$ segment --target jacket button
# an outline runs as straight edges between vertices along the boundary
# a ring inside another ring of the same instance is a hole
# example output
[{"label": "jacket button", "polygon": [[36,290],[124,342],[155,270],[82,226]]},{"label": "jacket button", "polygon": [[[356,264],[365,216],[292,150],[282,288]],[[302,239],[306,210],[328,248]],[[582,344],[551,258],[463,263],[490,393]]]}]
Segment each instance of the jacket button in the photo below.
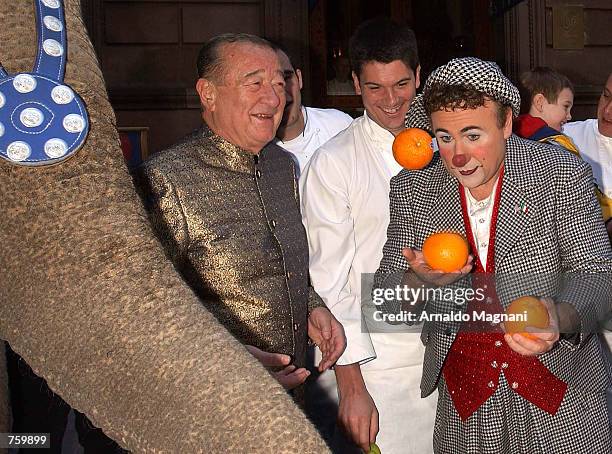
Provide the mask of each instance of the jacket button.
[{"label": "jacket button", "polygon": [[285,273],[287,274],[286,275],[287,279],[291,279],[293,275],[293,273],[289,271]]},{"label": "jacket button", "polygon": [[502,343],[500,340],[496,340],[498,341],[495,341],[495,346],[497,347],[501,347]]},{"label": "jacket button", "polygon": [[275,220],[271,220],[270,223],[271,227],[274,228],[276,227],[276,222]]},{"label": "jacket button", "polygon": [[497,368],[498,366],[497,362],[496,361],[492,361],[491,365],[493,368]]},{"label": "jacket button", "polygon": [[296,333],[299,329],[299,323],[295,323],[293,326],[294,331],[296,331]]},{"label": "jacket button", "polygon": [[489,388],[493,388],[495,385],[493,381],[489,381],[487,385]]},{"label": "jacket button", "polygon": [[262,174],[260,170],[258,168],[255,173],[256,177],[259,179],[261,178]]},{"label": "jacket button", "polygon": [[506,369],[508,367],[508,363],[507,362],[503,362],[505,363],[502,363],[501,367],[503,368],[501,369]]},{"label": "jacket button", "polygon": [[516,389],[520,386],[519,385],[517,382],[513,382],[511,386],[513,390],[514,389]]}]

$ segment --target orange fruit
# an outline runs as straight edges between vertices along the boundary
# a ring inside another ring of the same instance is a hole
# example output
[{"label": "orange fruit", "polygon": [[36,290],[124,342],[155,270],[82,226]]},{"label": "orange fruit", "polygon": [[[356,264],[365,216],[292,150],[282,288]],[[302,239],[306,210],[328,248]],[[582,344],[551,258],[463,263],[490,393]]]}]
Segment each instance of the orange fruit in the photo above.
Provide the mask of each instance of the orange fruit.
[{"label": "orange fruit", "polygon": [[432,139],[428,132],[418,128],[408,128],[399,133],[395,138],[392,147],[394,158],[401,166],[409,170],[418,170],[423,168],[429,164],[433,156]]},{"label": "orange fruit", "polygon": [[521,314],[526,313],[527,317],[527,321],[508,321],[504,322],[505,329],[509,334],[519,333],[524,336],[531,339],[536,339],[535,335],[525,332],[525,328],[529,326],[543,329],[549,327],[549,317],[547,308],[538,298],[531,296],[524,296],[512,301],[506,310],[506,314]]},{"label": "orange fruit", "polygon": [[457,272],[468,262],[469,250],[468,243],[462,235],[454,232],[439,232],[431,235],[426,239],[423,245],[422,251],[425,261],[432,269],[447,272]]}]

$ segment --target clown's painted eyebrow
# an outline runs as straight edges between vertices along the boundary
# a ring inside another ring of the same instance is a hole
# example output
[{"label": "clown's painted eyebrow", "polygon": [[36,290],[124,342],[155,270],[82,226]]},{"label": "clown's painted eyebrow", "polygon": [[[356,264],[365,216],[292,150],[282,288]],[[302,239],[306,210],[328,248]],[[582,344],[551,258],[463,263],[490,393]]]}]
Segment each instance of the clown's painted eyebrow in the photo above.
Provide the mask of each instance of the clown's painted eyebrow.
[{"label": "clown's painted eyebrow", "polygon": [[[467,131],[476,129],[477,130],[481,130],[483,129],[479,126],[471,125],[473,126],[467,126],[461,129],[460,132],[463,133],[467,132]],[[451,133],[447,130],[443,128],[435,128],[437,129],[433,132],[436,133],[441,132],[449,134]]]}]

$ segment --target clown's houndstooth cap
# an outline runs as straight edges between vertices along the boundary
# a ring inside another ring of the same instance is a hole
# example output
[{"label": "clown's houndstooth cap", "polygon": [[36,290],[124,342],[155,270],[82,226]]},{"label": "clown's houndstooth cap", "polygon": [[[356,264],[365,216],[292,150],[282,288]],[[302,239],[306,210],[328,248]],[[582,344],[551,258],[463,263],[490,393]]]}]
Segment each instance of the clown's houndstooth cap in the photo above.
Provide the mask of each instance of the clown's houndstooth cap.
[{"label": "clown's houndstooth cap", "polygon": [[431,131],[431,125],[423,103],[423,95],[430,89],[433,84],[454,85],[464,85],[469,86],[487,95],[493,99],[505,105],[509,105],[512,109],[514,118],[519,115],[520,107],[520,98],[519,91],[503,73],[496,63],[482,60],[472,57],[454,59],[445,65],[439,67],[433,71],[426,81],[423,92],[415,97],[406,116],[406,127],[415,127]]}]

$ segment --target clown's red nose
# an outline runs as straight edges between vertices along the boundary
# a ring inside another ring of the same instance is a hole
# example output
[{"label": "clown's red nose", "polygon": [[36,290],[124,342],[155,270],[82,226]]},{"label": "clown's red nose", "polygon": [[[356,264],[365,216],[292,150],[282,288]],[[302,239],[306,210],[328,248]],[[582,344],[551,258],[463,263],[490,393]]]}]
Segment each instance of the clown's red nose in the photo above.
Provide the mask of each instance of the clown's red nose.
[{"label": "clown's red nose", "polygon": [[460,168],[466,165],[468,161],[468,160],[467,156],[463,154],[458,154],[460,155],[456,155],[452,158],[452,162],[454,166]]}]

